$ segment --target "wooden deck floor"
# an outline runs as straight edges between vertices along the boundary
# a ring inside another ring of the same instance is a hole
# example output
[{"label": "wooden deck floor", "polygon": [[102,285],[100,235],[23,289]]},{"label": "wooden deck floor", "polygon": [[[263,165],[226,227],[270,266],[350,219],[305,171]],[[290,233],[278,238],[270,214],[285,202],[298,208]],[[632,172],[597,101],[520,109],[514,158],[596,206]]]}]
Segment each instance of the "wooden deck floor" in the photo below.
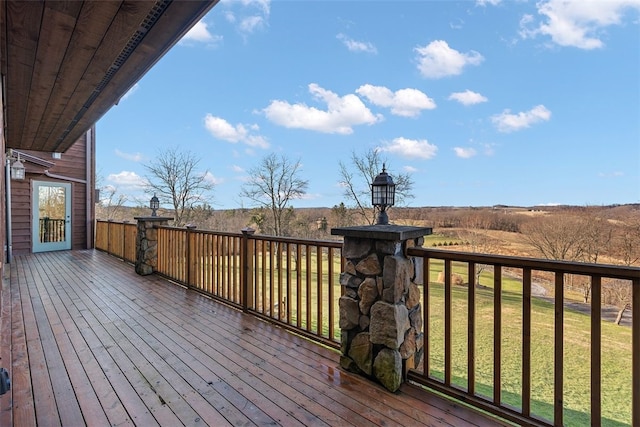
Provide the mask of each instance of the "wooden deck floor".
[{"label": "wooden deck floor", "polygon": [[395,395],[370,382],[339,369],[337,353],[157,277],[136,275],[131,266],[98,251],[63,251],[17,257],[11,262],[10,281],[5,281],[2,293],[0,333],[0,366],[10,369],[13,390],[0,398],[0,426],[27,426],[136,425],[141,426],[222,425],[335,425],[385,425],[493,426],[496,422],[477,413],[406,385]]}]

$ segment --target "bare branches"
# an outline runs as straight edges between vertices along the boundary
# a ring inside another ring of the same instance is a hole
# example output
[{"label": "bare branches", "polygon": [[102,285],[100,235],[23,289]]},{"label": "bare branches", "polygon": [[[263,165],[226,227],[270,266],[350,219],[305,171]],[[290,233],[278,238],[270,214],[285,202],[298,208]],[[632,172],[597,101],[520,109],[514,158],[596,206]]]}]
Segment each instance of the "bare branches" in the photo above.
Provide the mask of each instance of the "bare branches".
[{"label": "bare branches", "polygon": [[270,212],[272,221],[271,228],[274,235],[281,236],[285,233],[285,225],[290,201],[301,198],[306,192],[309,182],[299,177],[301,165],[300,161],[293,162],[283,155],[273,153],[263,158],[260,164],[249,171],[249,181],[246,182],[241,191],[241,196],[251,201],[257,206]]},{"label": "bare branches", "polygon": [[214,185],[207,178],[207,171],[201,172],[197,169],[200,160],[191,152],[179,149],[174,147],[161,152],[155,160],[149,164],[145,165],[147,172],[148,190],[154,192],[162,203],[170,203],[173,209],[175,217],[174,222],[176,226],[182,226],[190,220],[193,209],[197,206],[206,204]]},{"label": "bare branches", "polygon": [[[371,204],[371,185],[378,174],[382,171],[382,167],[386,160],[381,157],[379,150],[375,149],[370,149],[360,156],[353,152],[351,158],[351,163],[348,165],[339,161],[340,175],[340,183],[344,189],[344,197],[353,204],[354,208],[367,224],[375,224],[377,216],[377,212]],[[394,174],[390,173],[396,185],[396,205],[401,206],[405,204],[407,200],[414,197],[412,193],[413,182],[409,174]]]}]

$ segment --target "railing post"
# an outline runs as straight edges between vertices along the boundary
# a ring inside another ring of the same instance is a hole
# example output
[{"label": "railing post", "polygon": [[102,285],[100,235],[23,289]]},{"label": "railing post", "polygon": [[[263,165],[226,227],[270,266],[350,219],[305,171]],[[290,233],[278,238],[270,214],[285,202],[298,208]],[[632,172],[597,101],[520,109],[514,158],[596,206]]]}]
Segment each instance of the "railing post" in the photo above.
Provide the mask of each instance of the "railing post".
[{"label": "railing post", "polygon": [[192,286],[191,280],[192,272],[191,273],[192,268],[191,251],[191,238],[192,232],[197,226],[192,224],[188,224],[185,226],[187,230],[186,239],[186,281],[187,285]]},{"label": "railing post", "polygon": [[245,228],[241,230],[242,234],[241,270],[242,274],[241,284],[242,286],[242,307],[244,312],[247,312],[249,308],[249,298],[252,285],[251,275],[252,271],[250,260],[251,259],[249,252],[249,237],[254,234],[255,230],[251,228]]},{"label": "railing post", "polygon": [[157,226],[164,225],[174,218],[165,217],[152,216],[148,217],[134,217],[137,221],[136,251],[135,270],[138,275],[149,275],[156,271],[157,263]]},{"label": "railing post", "polygon": [[107,252],[108,254],[112,254],[111,249],[111,224],[113,221],[112,219],[108,219],[107,226]]},{"label": "railing post", "polygon": [[405,253],[408,247],[422,244],[423,236],[431,234],[431,228],[388,225],[334,228],[330,234],[344,236],[342,255],[347,260],[344,269],[340,276],[340,283],[345,289],[344,295],[339,298],[339,323],[341,330],[341,366],[345,369],[372,377],[393,393],[397,391],[405,379],[406,370],[420,364],[423,353],[424,337],[422,332],[423,324],[419,285],[423,278],[415,272],[422,269]]}]

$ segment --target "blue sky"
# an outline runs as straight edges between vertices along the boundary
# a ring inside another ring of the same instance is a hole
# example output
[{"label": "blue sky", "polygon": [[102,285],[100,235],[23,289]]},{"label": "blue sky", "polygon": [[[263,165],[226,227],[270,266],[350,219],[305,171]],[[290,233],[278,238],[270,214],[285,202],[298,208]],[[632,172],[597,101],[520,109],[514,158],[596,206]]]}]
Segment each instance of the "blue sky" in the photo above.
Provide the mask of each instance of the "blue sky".
[{"label": "blue sky", "polygon": [[295,207],[333,206],[345,200],[339,184],[339,161],[378,148],[387,160],[390,173],[409,172],[415,184],[411,206],[487,206],[498,204],[526,206],[554,204],[597,205],[640,202],[640,0],[564,1],[553,0],[413,1],[316,1],[222,0],[97,123],[97,162],[103,185],[112,186],[130,199],[148,200],[151,195],[144,192],[145,165],[167,147],[181,147],[200,157],[200,168],[215,185],[211,205],[219,210],[249,206],[237,196],[249,170],[270,152],[284,153],[289,159],[302,161],[300,176],[310,182],[306,198],[292,202]]}]

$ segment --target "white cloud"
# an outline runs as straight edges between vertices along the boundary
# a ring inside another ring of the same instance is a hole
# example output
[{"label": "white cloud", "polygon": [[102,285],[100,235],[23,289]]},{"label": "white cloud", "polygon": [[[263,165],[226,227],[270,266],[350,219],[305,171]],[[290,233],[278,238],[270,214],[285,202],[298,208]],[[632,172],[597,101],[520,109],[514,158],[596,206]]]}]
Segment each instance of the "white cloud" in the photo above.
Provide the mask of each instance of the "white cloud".
[{"label": "white cloud", "polygon": [[579,1],[555,0],[547,0],[536,3],[538,14],[543,16],[538,22],[532,15],[526,15],[522,18],[520,35],[524,38],[532,38],[540,35],[549,36],[554,43],[561,46],[569,46],[587,50],[601,48],[604,44],[601,38],[604,33],[604,29],[610,26],[622,24],[625,12],[630,9],[640,10],[640,1],[636,0]]},{"label": "white cloud", "polygon": [[495,6],[499,4],[503,0],[476,0],[476,5],[481,6],[491,5]]},{"label": "white cloud", "polygon": [[466,106],[487,102],[488,100],[486,97],[478,93],[468,90],[462,92],[456,92],[451,94],[448,98],[450,100],[454,100]]},{"label": "white cloud", "polygon": [[145,159],[143,154],[138,152],[136,153],[127,153],[123,152],[118,149],[115,149],[115,152],[116,156],[123,158],[123,159],[135,162],[140,162],[144,160]]},{"label": "white cloud", "polygon": [[382,116],[375,116],[356,95],[350,94],[341,97],[330,91],[324,89],[312,82],[308,87],[311,94],[318,100],[327,104],[327,110],[321,110],[302,103],[294,104],[279,100],[274,100],[263,111],[268,119],[274,123],[289,128],[307,129],[325,133],[352,134],[354,125],[373,124],[381,120]]},{"label": "white cloud", "polygon": [[227,10],[224,14],[225,18],[228,22],[236,25],[239,32],[245,36],[249,35],[268,26],[268,20],[270,13],[271,0],[224,0],[220,2],[234,9],[238,4],[242,9],[233,11]]},{"label": "white cloud", "polygon": [[134,190],[141,189],[145,187],[147,183],[145,179],[134,172],[130,171],[121,171],[120,173],[114,174],[109,174],[107,177],[107,181],[114,183],[116,187],[130,190]]},{"label": "white cloud", "polygon": [[403,170],[408,173],[414,173],[418,171],[418,169],[412,166],[407,165],[403,167]]},{"label": "white cloud", "polygon": [[251,125],[248,130],[243,124],[232,125],[222,118],[207,114],[204,119],[205,127],[210,134],[216,138],[229,142],[236,143],[241,142],[252,147],[256,147],[265,149],[269,147],[269,143],[265,137],[260,135],[253,134],[250,132],[259,130],[258,125]]},{"label": "white cloud", "polygon": [[242,33],[249,34],[253,33],[257,30],[264,28],[266,26],[265,22],[265,18],[261,16],[254,15],[254,16],[245,17],[240,21],[239,25],[239,29]]},{"label": "white cloud", "polygon": [[222,36],[214,35],[210,32],[208,28],[208,24],[203,21],[199,21],[188,31],[182,39],[183,42],[199,42],[211,44],[216,44],[222,40]]},{"label": "white cloud", "polygon": [[209,184],[216,185],[218,185],[224,182],[224,179],[215,177],[211,172],[207,171],[204,175],[204,181]]},{"label": "white cloud", "polygon": [[477,153],[475,149],[474,148],[454,147],[454,151],[456,155],[457,156],[461,158],[469,158],[474,157]]},{"label": "white cloud", "polygon": [[375,46],[371,43],[367,42],[356,41],[341,33],[336,36],[346,46],[349,51],[356,52],[364,52],[368,53],[377,54],[377,50]]},{"label": "white cloud", "polygon": [[237,173],[243,173],[245,172],[244,168],[241,167],[237,165],[232,165],[232,170]]},{"label": "white cloud", "polygon": [[491,119],[498,131],[507,133],[527,128],[536,123],[550,120],[551,112],[543,105],[539,105],[526,112],[522,112],[512,115],[508,109],[499,114],[493,116]]},{"label": "white cloud", "polygon": [[461,74],[465,66],[470,65],[478,65],[485,59],[482,55],[474,50],[467,53],[462,53],[454,49],[450,48],[446,41],[440,40],[436,40],[425,46],[419,46],[414,49],[417,53],[418,69],[422,75],[427,78],[439,78]]},{"label": "white cloud", "polygon": [[366,84],[360,87],[356,91],[357,94],[366,98],[375,105],[385,107],[390,107],[393,114],[408,117],[414,117],[420,114],[421,110],[426,109],[432,109],[436,108],[436,103],[424,93],[416,89],[407,88],[393,92],[389,89],[385,87]]},{"label": "white cloud", "polygon": [[430,159],[435,157],[438,147],[432,144],[431,144],[426,140],[415,140],[399,137],[381,147],[380,150],[407,157],[412,158]]}]

